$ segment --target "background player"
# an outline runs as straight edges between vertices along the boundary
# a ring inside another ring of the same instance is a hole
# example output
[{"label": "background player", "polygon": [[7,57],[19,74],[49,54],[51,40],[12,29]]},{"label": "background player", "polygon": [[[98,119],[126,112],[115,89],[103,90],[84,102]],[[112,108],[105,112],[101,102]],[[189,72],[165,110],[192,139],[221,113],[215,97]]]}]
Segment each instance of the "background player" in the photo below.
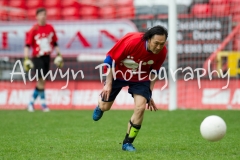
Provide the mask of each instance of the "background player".
[{"label": "background player", "polygon": [[[130,33],[126,35],[118,41],[115,45],[107,54],[106,58],[103,62],[108,64],[112,67],[108,75],[107,74],[106,82],[101,93],[101,97],[99,100],[98,105],[95,109],[93,113],[93,120],[98,121],[102,116],[104,111],[108,111],[111,107],[116,97],[122,88],[122,87],[129,86],[128,92],[133,96],[135,105],[134,112],[128,124],[127,132],[124,140],[123,141],[122,149],[126,151],[136,151],[132,144],[137,135],[139,130],[140,130],[143,119],[144,112],[146,107],[146,103],[148,103],[148,108],[151,110],[158,110],[152,98],[151,97],[153,88],[157,78],[154,79],[155,75],[150,73],[152,70],[159,71],[159,70],[165,59],[167,54],[167,50],[165,46],[165,43],[168,36],[167,30],[161,26],[155,26],[150,29],[145,33]],[[112,72],[112,68],[114,68],[115,73]],[[123,75],[128,72],[126,77]],[[113,59],[115,63],[113,66]],[[120,70],[123,74],[119,73]],[[140,71],[142,74],[139,75]]]},{"label": "background player", "polygon": [[[44,75],[49,71],[50,65],[50,54],[51,52],[54,47],[57,53],[57,56],[54,61],[58,68],[63,66],[63,61],[57,42],[57,37],[54,29],[51,25],[46,23],[46,15],[47,13],[45,8],[40,8],[36,10],[36,14],[37,24],[34,25],[30,30],[27,35],[25,48],[24,49],[24,67],[26,71],[34,67],[35,73],[37,73],[38,71],[39,80],[38,80],[30,102],[28,106],[28,111],[33,112],[34,110],[34,102],[39,95],[41,99],[41,104],[43,111],[47,112],[49,109],[46,104],[45,98],[45,94],[44,90],[45,86],[45,79],[44,81],[41,74],[41,70],[42,70]],[[32,62],[29,58],[29,52],[31,46],[32,48]]]}]

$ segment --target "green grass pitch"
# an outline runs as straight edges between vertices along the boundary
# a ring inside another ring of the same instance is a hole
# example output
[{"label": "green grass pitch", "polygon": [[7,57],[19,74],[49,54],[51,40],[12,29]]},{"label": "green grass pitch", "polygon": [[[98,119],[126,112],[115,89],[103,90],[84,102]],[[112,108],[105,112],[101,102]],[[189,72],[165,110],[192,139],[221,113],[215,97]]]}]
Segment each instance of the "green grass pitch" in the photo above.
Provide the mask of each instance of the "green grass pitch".
[{"label": "green grass pitch", "polygon": [[[116,160],[120,159],[125,160],[131,159],[144,160],[203,160],[240,160],[240,111],[198,111],[194,110],[160,111],[154,112],[146,111],[143,124],[138,136],[135,140],[134,145],[138,151],[133,153],[127,152],[121,150],[121,144],[126,132],[127,123],[133,111],[119,111],[113,110],[106,112],[101,120],[97,122],[92,121],[92,111],[81,111],[53,111],[46,113],[39,111],[32,113],[25,111],[0,111],[0,160],[22,160],[20,159],[33,160],[43,159],[50,160],[57,160],[61,159],[72,160],[79,159],[86,160],[90,159],[97,160]],[[227,134],[221,141],[215,142],[208,142],[201,137],[199,129],[202,120],[207,116],[212,114],[221,116],[225,121],[227,125]]]}]

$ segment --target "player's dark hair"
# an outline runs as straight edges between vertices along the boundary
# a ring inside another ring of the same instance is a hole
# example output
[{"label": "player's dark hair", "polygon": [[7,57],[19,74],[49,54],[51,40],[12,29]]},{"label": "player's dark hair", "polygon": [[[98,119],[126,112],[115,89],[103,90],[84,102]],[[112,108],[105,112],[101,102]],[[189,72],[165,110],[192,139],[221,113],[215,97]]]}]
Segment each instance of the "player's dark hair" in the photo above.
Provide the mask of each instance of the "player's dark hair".
[{"label": "player's dark hair", "polygon": [[167,28],[166,30],[163,26],[158,25],[156,26],[155,26],[146,31],[143,36],[142,39],[146,41],[147,40],[151,39],[154,35],[165,35],[165,36],[167,40],[168,34]]},{"label": "player's dark hair", "polygon": [[46,9],[44,8],[38,8],[36,11],[36,15],[37,15],[41,12],[46,12]]}]

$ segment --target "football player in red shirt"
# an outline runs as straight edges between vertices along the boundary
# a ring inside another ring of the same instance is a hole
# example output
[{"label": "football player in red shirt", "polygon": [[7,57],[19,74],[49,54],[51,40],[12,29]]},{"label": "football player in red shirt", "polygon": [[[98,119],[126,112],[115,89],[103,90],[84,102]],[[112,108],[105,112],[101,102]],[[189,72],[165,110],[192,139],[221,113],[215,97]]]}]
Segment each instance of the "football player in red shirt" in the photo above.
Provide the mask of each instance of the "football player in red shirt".
[{"label": "football player in red shirt", "polygon": [[151,97],[153,88],[156,81],[155,74],[157,74],[161,67],[165,59],[167,54],[167,50],[165,44],[168,36],[168,32],[164,27],[160,26],[155,26],[150,29],[144,33],[129,33],[119,40],[112,49],[108,52],[105,60],[103,61],[110,67],[109,72],[107,76],[105,84],[101,93],[101,96],[98,102],[98,105],[95,109],[93,113],[93,120],[98,121],[103,115],[104,111],[108,111],[111,107],[116,97],[122,88],[123,87],[128,86],[128,92],[133,96],[135,105],[134,112],[128,124],[127,132],[124,140],[123,141],[122,150],[129,151],[136,151],[132,144],[137,135],[139,130],[140,130],[143,119],[144,112],[146,107],[146,103],[148,103],[148,109],[157,111],[156,105]]},{"label": "football player in red shirt", "polygon": [[[50,55],[52,51],[54,48],[57,53],[57,56],[54,61],[58,68],[63,66],[63,61],[57,42],[57,37],[54,29],[52,25],[46,23],[46,16],[47,12],[45,8],[40,8],[36,10],[36,14],[37,24],[34,25],[27,34],[25,46],[24,51],[24,67],[25,71],[29,71],[29,69],[34,68],[35,73],[38,73],[39,80],[38,80],[30,102],[28,106],[28,111],[33,112],[34,110],[34,102],[38,96],[39,96],[41,100],[41,104],[43,111],[47,112],[49,109],[46,104],[45,99],[45,94],[44,90],[45,86],[45,81],[43,78],[48,72],[50,68]],[[32,49],[32,62],[29,58],[29,53],[31,47]]]}]

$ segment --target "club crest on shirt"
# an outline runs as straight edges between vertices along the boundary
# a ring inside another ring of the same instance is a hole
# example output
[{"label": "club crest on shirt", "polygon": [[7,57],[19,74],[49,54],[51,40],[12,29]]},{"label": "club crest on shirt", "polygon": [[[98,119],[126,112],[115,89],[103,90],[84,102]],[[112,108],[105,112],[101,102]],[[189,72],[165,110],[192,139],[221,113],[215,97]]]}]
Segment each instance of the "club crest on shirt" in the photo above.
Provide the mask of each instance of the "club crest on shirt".
[{"label": "club crest on shirt", "polygon": [[[127,68],[132,70],[132,72],[136,72],[137,71],[139,67],[139,63],[138,63],[132,58],[135,58],[131,56],[127,56],[127,58],[123,60],[122,60],[120,65],[123,65]],[[151,65],[155,62],[152,60],[147,61],[149,62],[141,62],[140,60],[140,64],[143,65],[148,65],[146,64]]]},{"label": "club crest on shirt", "polygon": [[53,35],[53,32],[49,33],[51,34],[45,35],[44,32],[41,36],[41,34],[37,34],[34,38],[35,38],[36,42],[38,45],[38,46],[37,50],[39,51],[39,55],[44,55],[44,53],[52,52],[51,51],[51,43]]}]

